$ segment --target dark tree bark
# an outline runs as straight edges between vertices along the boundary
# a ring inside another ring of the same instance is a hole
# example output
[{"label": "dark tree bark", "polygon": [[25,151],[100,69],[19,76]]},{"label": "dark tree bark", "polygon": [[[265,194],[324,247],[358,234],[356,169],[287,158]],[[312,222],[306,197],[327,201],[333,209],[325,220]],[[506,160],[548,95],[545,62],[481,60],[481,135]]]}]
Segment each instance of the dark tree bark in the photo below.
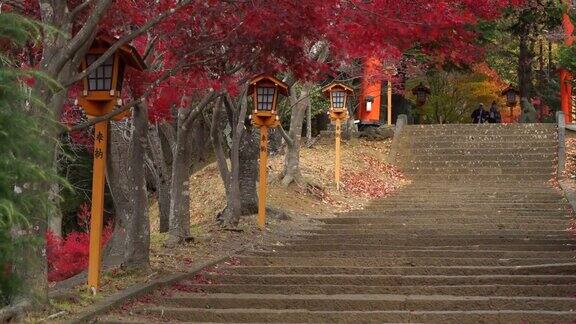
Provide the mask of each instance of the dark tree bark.
[{"label": "dark tree bark", "polygon": [[168,162],[165,158],[166,155],[171,155],[172,154],[170,146],[166,147],[162,145],[160,125],[156,124],[151,126],[148,133],[148,154],[152,163],[152,165],[155,171],[154,176],[154,180],[156,185],[156,189],[159,208],[160,220],[160,224],[159,229],[160,233],[164,233],[168,232],[169,228],[170,202],[171,172],[170,164]]},{"label": "dark tree bark", "polygon": [[301,93],[298,95],[295,94],[290,97],[290,102],[292,106],[290,125],[290,129],[286,137],[287,149],[285,160],[284,169],[282,173],[282,185],[287,186],[294,182],[300,185],[305,184],[300,169],[300,153],[302,132],[303,122],[306,115],[306,111],[311,104],[309,96],[312,84],[303,84]]},{"label": "dark tree bark", "polygon": [[[254,153],[255,140],[251,132],[246,131],[246,123],[247,103],[245,94],[240,97],[237,105],[226,92],[223,99],[218,101],[215,108],[211,128],[211,135],[213,141],[219,169],[226,191],[227,206],[216,218],[225,226],[236,227],[242,215],[253,213],[254,208],[257,212],[256,183],[257,173],[253,171],[257,163],[257,147]],[[229,156],[225,154],[223,146],[222,130],[227,121],[231,128],[231,144]],[[227,115],[223,119],[222,112],[226,111]],[[228,157],[230,161],[230,169],[227,161]]]},{"label": "dark tree bark", "polygon": [[519,39],[519,53],[518,72],[519,88],[520,96],[526,98],[530,98],[532,94],[533,85],[532,74],[532,61],[534,56],[530,48],[529,41],[529,28],[526,28],[526,32],[520,34]]},{"label": "dark tree bark", "polygon": [[242,135],[242,140],[240,141],[239,166],[239,182],[240,190],[241,212],[241,216],[251,215],[258,212],[257,180],[258,176],[259,141],[258,135],[254,132],[252,127],[248,127]]},{"label": "dark tree bark", "polygon": [[132,207],[132,212],[127,220],[127,231],[123,265],[130,268],[136,268],[147,267],[149,263],[150,233],[150,225],[148,215],[148,209],[147,192],[145,178],[144,156],[147,145],[148,117],[148,110],[146,104],[140,104],[135,107],[133,115],[133,126],[130,150],[130,172],[131,186],[130,203]]},{"label": "dark tree bark", "polygon": [[179,109],[177,121],[176,140],[172,155],[173,160],[171,180],[169,225],[168,238],[166,242],[166,246],[173,246],[177,244],[190,239],[190,199],[189,180],[191,175],[193,159],[192,152],[194,141],[193,135],[199,117],[216,96],[215,92],[208,92],[197,105],[186,108]]},{"label": "dark tree bark", "polygon": [[130,191],[129,176],[129,165],[124,161],[129,161],[130,151],[130,134],[128,126],[125,122],[111,122],[106,178],[114,204],[114,231],[104,253],[105,257],[119,258],[123,258],[125,244],[126,240],[128,220],[132,212],[132,207],[129,197]]},{"label": "dark tree bark", "polygon": [[182,108],[178,114],[178,126],[176,136],[176,144],[173,152],[174,162],[172,170],[170,195],[171,199],[170,203],[169,226],[169,240],[165,243],[169,246],[182,242],[190,238],[189,183],[189,179],[192,165],[191,139],[192,125],[186,125],[186,121],[192,111]]}]

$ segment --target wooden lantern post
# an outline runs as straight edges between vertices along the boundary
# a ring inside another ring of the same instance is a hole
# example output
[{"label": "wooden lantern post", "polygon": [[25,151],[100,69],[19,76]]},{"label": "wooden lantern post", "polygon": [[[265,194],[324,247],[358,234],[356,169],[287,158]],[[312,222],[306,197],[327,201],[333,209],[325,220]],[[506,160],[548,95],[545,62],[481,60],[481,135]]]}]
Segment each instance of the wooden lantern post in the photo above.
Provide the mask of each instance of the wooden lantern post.
[{"label": "wooden lantern post", "polygon": [[393,97],[392,77],[398,73],[397,68],[393,65],[388,65],[385,70],[388,77],[387,84],[387,124],[388,126],[392,126],[393,122],[393,106],[392,95]]},{"label": "wooden lantern post", "polygon": [[[99,117],[110,113],[116,106],[121,105],[121,91],[126,67],[129,66],[141,71],[146,69],[146,65],[133,47],[124,45],[114,53],[103,63],[83,79],[83,92],[77,100],[78,104],[85,111],[89,118]],[[98,291],[100,282],[102,238],[106,165],[108,142],[108,132],[109,124],[108,119],[95,124],[94,137],[92,196],[88,274],[88,286],[94,294]],[[103,37],[99,37],[93,43],[82,62],[81,70],[85,70],[90,66],[103,54],[108,50],[116,40]],[[115,120],[120,120],[130,114],[127,112],[114,117]]]},{"label": "wooden lantern post", "polygon": [[[572,109],[572,85],[571,81],[573,76],[567,69],[560,69],[560,77],[561,109],[564,113],[567,123],[572,123],[573,112]],[[573,34],[575,28],[570,16],[569,11],[572,6],[572,0],[561,0],[565,7],[562,18],[562,23],[564,31],[564,45],[569,46],[573,45],[575,38]]]},{"label": "wooden lantern post", "polygon": [[510,109],[510,121],[512,124],[513,120],[513,110],[514,108],[517,104],[517,97],[519,96],[519,92],[511,85],[509,87],[502,91],[502,96],[506,96],[506,103],[507,105]]},{"label": "wooden lantern post", "polygon": [[268,75],[260,75],[251,80],[248,93],[251,94],[254,106],[251,117],[253,125],[260,129],[260,147],[259,176],[259,190],[258,194],[259,198],[258,207],[258,224],[261,230],[265,229],[266,217],[267,174],[268,148],[268,131],[271,126],[273,128],[279,126],[279,118],[277,114],[277,104],[279,95],[289,96],[289,86],[272,76]]},{"label": "wooden lantern post", "polygon": [[341,83],[332,83],[323,89],[322,91],[325,96],[329,98],[330,102],[329,114],[330,118],[335,124],[335,180],[338,191],[340,188],[341,158],[341,152],[340,148],[341,140],[341,127],[342,121],[346,121],[349,117],[347,106],[349,96],[353,93],[353,89]]},{"label": "wooden lantern post", "polygon": [[[426,103],[427,99],[427,98],[431,93],[430,89],[427,87],[421,82],[418,86],[412,89],[412,93],[416,96],[416,101],[417,107],[421,107]],[[423,122],[423,114],[421,110],[420,112],[419,118],[420,120],[420,124],[424,123]]]},{"label": "wooden lantern post", "polygon": [[392,125],[392,83],[391,79],[388,79],[387,90],[387,125],[390,126]]}]

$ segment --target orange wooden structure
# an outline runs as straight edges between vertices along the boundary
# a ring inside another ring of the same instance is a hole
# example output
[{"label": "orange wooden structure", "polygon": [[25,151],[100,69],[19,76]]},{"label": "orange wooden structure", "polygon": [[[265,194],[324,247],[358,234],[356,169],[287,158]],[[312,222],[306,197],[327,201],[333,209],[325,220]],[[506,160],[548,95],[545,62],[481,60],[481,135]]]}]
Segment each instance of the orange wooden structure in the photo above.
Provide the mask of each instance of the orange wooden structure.
[{"label": "orange wooden structure", "polygon": [[268,75],[259,75],[250,81],[248,93],[252,96],[254,107],[251,117],[253,125],[260,129],[260,150],[259,173],[259,191],[258,222],[260,229],[264,230],[266,219],[267,171],[268,151],[268,127],[276,127],[280,124],[276,109],[279,95],[289,96],[290,91],[289,86],[272,76]]},{"label": "orange wooden structure", "polygon": [[359,99],[360,104],[357,112],[357,116],[361,125],[371,125],[380,126],[380,112],[382,88],[381,74],[382,66],[381,61],[375,58],[370,58],[365,61],[361,90],[361,94]]},{"label": "orange wooden structure", "polygon": [[323,94],[330,99],[330,103],[329,114],[331,119],[335,124],[335,180],[338,191],[340,187],[340,175],[341,169],[340,165],[341,157],[340,149],[341,139],[341,123],[349,118],[348,109],[348,97],[353,94],[353,89],[341,83],[332,83],[322,90]]},{"label": "orange wooden structure", "polygon": [[[571,82],[572,76],[570,72],[565,69],[561,69],[560,74],[561,108],[564,113],[567,123],[571,123],[573,118],[572,105],[572,87]],[[570,46],[574,43],[574,26],[567,11],[563,13],[563,24],[565,35],[565,45]],[[569,7],[572,1],[568,0],[563,0],[564,3]]]},{"label": "orange wooden structure", "polygon": [[[146,65],[133,47],[124,45],[92,72],[83,80],[84,89],[81,96],[77,99],[79,106],[83,108],[89,117],[99,117],[111,112],[117,105],[121,105],[121,91],[126,67],[131,67],[140,70],[146,69]],[[105,178],[108,138],[108,130],[109,122],[105,120],[95,124],[92,194],[90,233],[90,243],[88,273],[88,286],[95,294],[98,290],[100,281],[104,199]],[[101,56],[116,40],[99,36],[93,43],[82,62],[82,70],[85,70]],[[127,116],[129,112],[115,116],[114,120],[119,120]]]},{"label": "orange wooden structure", "polygon": [[501,95],[505,97],[507,106],[510,108],[510,121],[508,122],[512,123],[514,119],[514,108],[517,104],[517,98],[520,94],[518,90],[517,90],[511,85],[509,85],[506,89],[502,91]]}]

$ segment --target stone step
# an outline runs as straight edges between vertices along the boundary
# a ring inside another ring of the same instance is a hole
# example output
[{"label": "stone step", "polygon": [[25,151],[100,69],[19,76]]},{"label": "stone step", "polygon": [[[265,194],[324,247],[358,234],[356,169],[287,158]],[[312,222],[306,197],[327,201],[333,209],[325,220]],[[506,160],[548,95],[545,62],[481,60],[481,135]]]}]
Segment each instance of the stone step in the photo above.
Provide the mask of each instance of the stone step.
[{"label": "stone step", "polygon": [[230,309],[240,308],[247,309],[284,309],[316,311],[332,311],[336,310],[357,311],[413,310],[424,311],[487,310],[535,310],[558,311],[569,311],[576,308],[576,299],[565,297],[496,297],[474,296],[420,295],[386,295],[368,294],[314,295],[254,294],[214,294],[182,293],[163,299],[157,304],[169,308]]},{"label": "stone step", "polygon": [[[528,258],[506,259],[482,258],[442,258],[424,257],[410,258],[406,257],[400,258],[383,258],[381,259],[369,257],[333,258],[309,257],[269,257],[247,256],[239,256],[240,264],[249,266],[341,266],[360,265],[368,267],[410,266],[509,266],[532,265],[558,263],[557,258]],[[567,262],[563,259],[561,263]]]},{"label": "stone step", "polygon": [[553,124],[534,124],[533,126],[517,125],[490,125],[452,124],[450,125],[406,125],[402,131],[402,133],[408,134],[439,133],[449,133],[464,134],[468,133],[487,134],[505,134],[517,132],[521,132],[534,135],[543,134],[548,134],[557,132],[557,125]]},{"label": "stone step", "polygon": [[562,223],[566,224],[569,217],[564,218],[547,216],[534,216],[530,217],[522,216],[511,216],[491,215],[479,216],[477,215],[465,217],[448,215],[444,216],[428,216],[420,217],[416,216],[400,217],[393,214],[389,216],[358,218],[360,217],[350,217],[346,218],[342,217],[330,219],[318,219],[318,221],[327,224],[335,224],[356,226],[361,225],[386,224],[393,222],[400,222],[404,223],[408,221],[418,222],[423,221],[425,222],[430,221],[437,223],[484,223],[488,221],[522,222],[527,223],[540,223],[545,222]]},{"label": "stone step", "polygon": [[134,311],[136,314],[154,316],[160,316],[175,321],[215,322],[260,323],[280,322],[285,323],[351,323],[420,322],[453,323],[474,322],[501,323],[547,321],[569,321],[573,319],[576,313],[568,311],[525,311],[521,310],[517,311],[510,310],[494,311],[490,310],[482,311],[357,311],[324,311],[290,310],[248,309],[227,309],[179,308],[153,307]]},{"label": "stone step", "polygon": [[452,231],[454,234],[461,230],[473,229],[478,230],[516,230],[517,232],[528,230],[562,231],[567,229],[569,225],[557,224],[530,224],[506,223],[462,224],[429,224],[407,223],[405,224],[392,224],[384,226],[368,228],[357,228],[353,227],[312,229],[307,232],[317,234],[355,234],[359,235],[374,234],[379,234],[384,236],[386,230],[395,229],[398,234],[401,234],[404,230],[408,231],[428,229],[433,230],[439,230]]},{"label": "stone step", "polygon": [[[540,181],[544,182],[549,181],[553,178],[553,173],[525,174],[517,173],[515,174],[489,175],[483,176],[483,182],[477,183],[485,185],[492,183],[497,184],[508,183],[512,181]],[[477,181],[479,177],[474,175],[466,174],[420,174],[416,177],[418,181],[444,181],[473,182]],[[409,174],[406,178],[412,179]]]},{"label": "stone step", "polygon": [[493,161],[481,159],[477,160],[454,160],[432,161],[427,160],[409,161],[404,161],[402,166],[404,169],[409,168],[421,167],[440,168],[456,168],[460,167],[475,168],[477,167],[482,168],[507,168],[511,167],[534,168],[556,168],[556,165],[549,160],[534,161],[528,160],[517,160],[501,161],[495,160]]},{"label": "stone step", "polygon": [[255,275],[226,275],[207,273],[203,276],[214,283],[229,284],[269,284],[273,285],[284,284],[297,284],[302,285],[306,284],[317,285],[360,285],[375,286],[382,285],[386,286],[395,285],[462,285],[468,284],[473,285],[502,284],[531,285],[538,284],[542,285],[551,284],[569,284],[576,285],[576,276],[572,275],[492,275],[470,276],[455,276],[435,275],[425,276],[365,275]]},{"label": "stone step", "polygon": [[558,144],[558,140],[555,135],[547,136],[548,135],[533,137],[523,135],[519,136],[482,135],[478,136],[470,135],[472,136],[456,136],[452,137],[440,136],[421,136],[401,137],[398,141],[401,147],[406,145],[416,147],[427,147],[428,145],[459,144],[472,145],[477,144],[488,145],[488,147],[506,147],[507,144],[510,147],[517,145],[521,147],[540,146],[552,146],[556,147]]},{"label": "stone step", "polygon": [[386,258],[407,258],[420,257],[453,258],[496,258],[500,259],[529,258],[554,258],[563,262],[576,261],[576,254],[572,251],[504,251],[482,250],[383,250],[358,250],[354,249],[348,250],[330,250],[302,251],[283,248],[277,248],[273,251],[255,252],[251,252],[250,255],[266,257],[311,257],[334,258],[363,257]]},{"label": "stone step", "polygon": [[[564,196],[559,187],[551,187],[556,184],[551,181],[491,181],[484,178],[476,179],[473,181],[466,181],[466,186],[462,185],[463,181],[450,181],[443,179],[436,179],[429,181],[419,178],[416,186],[413,181],[395,193],[399,194],[411,192],[416,196],[432,194],[444,194],[444,199],[453,195],[457,198],[462,195],[468,195],[472,194],[483,195],[546,195],[560,197]],[[386,197],[377,199],[378,200],[386,199]],[[389,195],[394,196],[395,192]]]},{"label": "stone step", "polygon": [[416,140],[406,141],[405,145],[410,145],[410,149],[431,148],[448,148],[471,149],[487,148],[518,149],[522,149],[534,147],[535,148],[548,148],[552,147],[557,148],[558,142],[552,139],[546,140],[539,140],[527,141],[523,140],[519,141],[509,141],[501,142],[481,141],[475,138],[471,138],[467,139],[463,139],[455,141],[438,140],[430,139],[426,141],[418,141]]},{"label": "stone step", "polygon": [[[416,209],[386,209],[381,207],[384,202],[374,202],[364,208],[364,209],[344,213],[341,215],[352,216],[359,216],[366,217],[366,215],[373,215],[377,214],[383,217],[388,215],[405,216],[427,215],[432,216],[444,215],[453,216],[460,215],[464,216],[477,215],[488,215],[497,218],[501,215],[536,216],[542,216],[542,211],[534,209],[524,210],[518,209],[514,210],[510,209],[506,210],[465,209],[458,215],[458,208],[434,208],[428,207]],[[556,216],[564,216],[569,214],[566,211],[562,210],[546,210],[546,215],[553,217]],[[489,207],[489,205],[484,205],[484,207]]]},{"label": "stone step", "polygon": [[323,294],[327,295],[340,294],[407,294],[440,295],[462,296],[471,295],[494,296],[533,296],[546,297],[544,296],[569,297],[574,296],[576,289],[573,285],[564,285],[554,284],[541,286],[539,285],[515,285],[509,284],[499,285],[495,284],[485,285],[415,286],[416,285],[394,286],[366,286],[344,285],[270,285],[248,284],[244,285],[234,284],[206,284],[188,283],[184,282],[183,285],[186,291],[192,291],[208,293],[252,293],[275,294]]},{"label": "stone step", "polygon": [[402,167],[402,171],[406,174],[410,175],[431,174],[439,174],[437,173],[446,174],[469,175],[474,175],[478,177],[490,177],[496,175],[504,175],[517,173],[532,174],[544,174],[552,176],[555,172],[556,168],[551,165],[544,167],[468,167]]},{"label": "stone step", "polygon": [[569,219],[569,215],[566,211],[554,210],[543,211],[525,210],[498,210],[494,211],[478,210],[465,210],[460,213],[455,209],[437,209],[423,208],[420,210],[407,209],[403,210],[385,209],[380,206],[367,206],[365,209],[352,212],[348,212],[341,215],[350,218],[357,218],[361,219],[379,214],[381,218],[387,219],[391,217],[400,219],[408,217],[415,218],[422,217],[432,219],[439,217],[457,217],[468,218],[476,216],[481,217],[487,217],[490,219],[498,219],[508,217],[537,217],[557,219]]},{"label": "stone step", "polygon": [[409,208],[416,209],[422,208],[433,209],[440,209],[483,210],[487,208],[495,211],[502,210],[512,210],[517,211],[526,209],[534,211],[567,210],[565,204],[559,203],[548,203],[512,202],[505,203],[503,202],[493,202],[488,199],[483,200],[479,197],[476,202],[459,202],[443,201],[413,202],[403,201],[399,202],[387,201],[377,201],[370,204],[370,207],[393,208],[397,208],[401,210]]},{"label": "stone step", "polygon": [[391,234],[384,231],[374,231],[374,233],[357,232],[353,234],[313,234],[325,244],[337,244],[344,241],[351,244],[372,244],[395,245],[403,245],[412,247],[439,246],[460,246],[469,245],[474,246],[497,245],[529,245],[556,246],[563,245],[570,246],[574,244],[573,237],[565,233],[554,235],[539,235],[521,234],[523,231],[518,231],[516,235],[509,234],[505,235],[477,234],[468,234],[465,230],[462,234],[428,235],[423,235],[405,234],[401,233]]},{"label": "stone step", "polygon": [[[505,206],[512,205],[535,205],[556,204],[565,207],[566,202],[564,199],[557,197],[553,199],[548,198],[546,199],[530,199],[530,200],[518,198],[514,199],[496,198],[490,197],[489,195],[481,196],[470,194],[471,195],[457,197],[457,199],[450,197],[459,203],[455,204],[449,204],[456,206],[475,204],[479,205],[483,202],[489,203],[487,207],[499,205]],[[392,195],[384,201],[375,202],[374,204],[370,204],[370,206],[377,206],[385,204],[388,205],[409,205],[412,201],[413,205],[426,204],[432,205],[447,204],[449,203],[442,201],[442,196],[439,195],[432,197],[428,195],[422,195],[411,199],[409,195],[400,196]],[[525,202],[529,200],[529,204]]]},{"label": "stone step", "polygon": [[434,221],[428,222],[424,221],[388,222],[390,223],[369,224],[362,228],[358,228],[358,226],[346,224],[327,224],[317,229],[310,230],[311,233],[329,233],[335,231],[348,231],[352,230],[357,232],[380,230],[389,230],[393,229],[401,231],[416,229],[427,229],[431,230],[451,228],[455,233],[460,230],[475,229],[510,230],[518,230],[557,231],[566,230],[569,226],[568,222],[547,222],[546,225],[539,223],[531,223],[507,222],[495,219],[491,222],[485,222],[439,223]]},{"label": "stone step", "polygon": [[407,144],[441,142],[472,142],[499,143],[518,142],[516,143],[529,142],[549,142],[557,144],[557,136],[556,132],[533,133],[528,133],[520,131],[515,131],[500,133],[484,133],[471,131],[457,132],[449,132],[428,131],[426,132],[403,132],[398,139],[398,144]]},{"label": "stone step", "polygon": [[556,152],[556,147],[531,147],[529,148],[512,149],[506,148],[486,148],[472,149],[450,148],[415,148],[410,150],[413,157],[424,156],[443,156],[445,160],[459,161],[462,158],[449,159],[445,157],[447,155],[468,156],[482,157],[483,156],[508,156],[511,154],[521,159],[523,154],[548,154],[549,158],[555,156]]},{"label": "stone step", "polygon": [[357,243],[349,242],[345,243],[327,242],[319,244],[316,240],[311,241],[292,241],[292,243],[282,246],[277,246],[272,249],[275,251],[369,251],[385,251],[402,252],[417,249],[423,251],[429,251],[433,252],[440,251],[460,251],[464,252],[473,251],[492,251],[496,252],[509,251],[519,251],[526,252],[535,251],[572,252],[576,251],[576,242],[571,245],[546,245],[524,244],[477,245],[455,246],[424,246],[418,247],[402,245],[398,245],[380,244],[376,242],[368,243]]},{"label": "stone step", "polygon": [[440,266],[432,267],[365,267],[359,266],[337,267],[317,267],[295,266],[277,267],[247,266],[236,266],[223,269],[225,274],[270,275],[294,274],[301,275],[307,275],[320,274],[329,275],[333,274],[362,275],[483,275],[495,274],[506,275],[522,275],[533,274],[537,275],[554,274],[572,274],[576,273],[576,263],[567,263],[565,264],[556,264],[534,267],[514,267],[496,266],[490,267],[486,266],[468,267],[444,267]]},{"label": "stone step", "polygon": [[553,162],[556,158],[556,152],[538,153],[534,153],[526,152],[514,154],[503,152],[488,154],[472,151],[468,154],[457,154],[453,152],[450,154],[433,154],[413,152],[407,153],[409,155],[397,157],[398,165],[402,165],[410,161],[420,161],[424,160],[429,161],[447,161],[451,162],[466,161],[498,161],[507,162],[528,161],[547,160]]},{"label": "stone step", "polygon": [[538,130],[552,130],[557,128],[557,125],[552,123],[525,123],[503,124],[480,124],[464,123],[462,124],[441,124],[419,125],[406,125],[404,129],[432,130],[430,129],[453,130],[473,129],[484,130],[491,130],[495,129],[500,131],[508,129],[515,129]]},{"label": "stone step", "polygon": [[[379,221],[369,221],[353,223],[354,222],[344,223],[329,223],[323,228],[332,229],[351,229],[356,228],[360,225],[374,229],[394,231],[396,228],[387,226],[388,224],[417,225],[421,222],[435,224],[434,228],[440,225],[449,225],[458,224],[463,225],[484,224],[491,221],[497,222],[510,223],[540,224],[544,222],[551,224],[562,226],[563,229],[568,227],[568,219],[564,219],[550,218],[546,219],[542,218],[516,217],[504,217],[496,219],[488,217],[482,217],[478,218],[472,217],[465,218],[443,217],[406,217],[400,218],[393,217],[389,218],[380,218]],[[411,233],[422,233],[427,234],[436,233],[437,229],[420,229]],[[514,233],[508,229],[499,229],[503,235]],[[551,231],[544,229],[538,229],[530,231],[525,231],[526,234],[534,232],[532,231],[546,232]],[[459,229],[458,233],[463,233]],[[472,234],[469,230],[466,232]],[[406,232],[405,228],[402,232]],[[329,225],[331,227],[325,227]]]},{"label": "stone step", "polygon": [[[435,188],[413,187],[405,187],[396,192],[394,192],[384,198],[387,200],[392,200],[397,198],[412,199],[418,200],[421,199],[438,199],[447,198],[449,193],[450,199],[467,199],[476,198],[480,195],[492,200],[511,200],[523,202],[527,201],[532,202],[560,201],[564,199],[564,195],[552,190],[537,192],[523,192],[519,191],[513,192],[494,191],[494,188],[474,189],[463,189],[459,192],[454,192],[450,189],[446,188],[445,190],[441,191]],[[377,200],[384,200],[382,199],[374,199]]]}]

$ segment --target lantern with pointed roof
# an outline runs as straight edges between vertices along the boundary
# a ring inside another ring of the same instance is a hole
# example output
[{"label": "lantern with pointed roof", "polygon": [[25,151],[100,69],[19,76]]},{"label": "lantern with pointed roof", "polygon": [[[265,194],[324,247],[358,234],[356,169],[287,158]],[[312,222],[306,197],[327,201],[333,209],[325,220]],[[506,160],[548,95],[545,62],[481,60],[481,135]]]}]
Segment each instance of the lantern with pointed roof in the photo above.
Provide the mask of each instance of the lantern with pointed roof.
[{"label": "lantern with pointed roof", "polygon": [[[146,69],[146,65],[141,57],[135,48],[129,45],[123,45],[95,69],[86,76],[83,80],[83,90],[81,95],[78,99],[79,105],[86,111],[87,115],[96,117],[104,115],[113,110],[115,106],[121,104],[121,93],[124,80],[124,76],[127,68],[133,68],[137,70],[142,71]],[[94,41],[81,63],[81,70],[85,70],[99,59],[117,40],[113,38],[103,37],[98,37]],[[116,116],[116,120],[125,116]]]},{"label": "lantern with pointed roof", "polygon": [[288,85],[274,77],[269,75],[262,74],[252,79],[249,86],[248,93],[252,96],[254,108],[251,118],[253,123],[257,126],[265,126],[274,127],[278,125],[277,106],[279,95],[289,96],[290,90]]},{"label": "lantern with pointed roof", "polygon": [[430,88],[426,87],[421,81],[420,84],[416,87],[412,89],[412,93],[416,96],[416,101],[418,107],[423,106],[426,102],[428,97],[431,93]]},{"label": "lantern with pointed roof", "polygon": [[506,89],[502,91],[502,96],[505,96],[506,98],[507,105],[508,107],[512,107],[516,106],[517,102],[517,97],[520,93],[511,85],[509,85]]},{"label": "lantern with pointed roof", "polygon": [[322,89],[323,94],[330,100],[330,107],[329,111],[331,118],[347,118],[348,114],[347,106],[349,97],[353,94],[353,89],[346,85],[338,82],[334,82]]}]

